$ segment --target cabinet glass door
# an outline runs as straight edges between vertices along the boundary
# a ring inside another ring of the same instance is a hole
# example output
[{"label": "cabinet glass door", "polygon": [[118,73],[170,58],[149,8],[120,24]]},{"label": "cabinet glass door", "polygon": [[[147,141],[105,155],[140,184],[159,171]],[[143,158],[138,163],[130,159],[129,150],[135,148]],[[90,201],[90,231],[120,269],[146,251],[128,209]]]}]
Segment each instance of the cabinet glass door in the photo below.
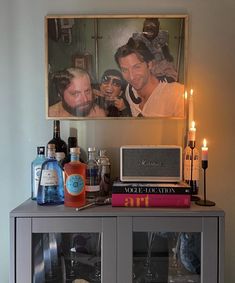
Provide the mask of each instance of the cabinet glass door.
[{"label": "cabinet glass door", "polygon": [[133,283],[161,282],[162,283],[200,283],[201,263],[201,234],[196,232],[152,232],[133,232]]},{"label": "cabinet glass door", "polygon": [[147,283],[151,282],[160,283],[213,283],[217,282],[218,266],[218,220],[214,217],[174,216],[174,213],[169,213],[171,216],[145,217],[140,216],[123,218],[118,221],[118,246],[119,244],[117,271],[118,283],[128,282],[137,283]]},{"label": "cabinet glass door", "polygon": [[32,233],[32,240],[33,278],[33,283],[70,283],[77,282],[76,279],[84,280],[81,282],[101,282],[101,233]]},{"label": "cabinet glass door", "polygon": [[103,283],[110,282],[115,283],[116,279],[116,218],[112,217],[36,217],[32,218],[26,217],[24,218],[17,218],[16,225],[15,261],[15,267],[14,282],[21,283],[31,282],[36,283],[76,283],[80,282],[85,283]]}]

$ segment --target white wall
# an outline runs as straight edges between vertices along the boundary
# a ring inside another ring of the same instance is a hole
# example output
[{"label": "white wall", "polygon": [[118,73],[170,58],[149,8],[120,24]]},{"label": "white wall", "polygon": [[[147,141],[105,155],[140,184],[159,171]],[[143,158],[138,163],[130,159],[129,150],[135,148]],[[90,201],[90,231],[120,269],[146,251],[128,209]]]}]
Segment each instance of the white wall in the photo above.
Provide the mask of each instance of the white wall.
[{"label": "white wall", "polygon": [[[1,98],[0,125],[0,155],[1,159],[0,182],[1,201],[0,210],[0,225],[1,229],[0,246],[0,283],[8,283],[9,257],[9,211],[30,196],[30,162],[35,156],[36,145],[46,144],[51,136],[52,122],[45,120],[44,105],[44,32],[43,22],[45,14],[73,14],[80,13],[95,14],[114,13],[125,14],[129,13],[138,14],[156,13],[175,14],[188,14],[190,18],[189,33],[189,60],[188,71],[189,85],[194,88],[196,106],[195,115],[198,131],[198,144],[205,135],[209,142],[208,197],[226,211],[226,240],[225,283],[235,283],[235,271],[234,267],[235,255],[235,211],[234,204],[235,200],[233,176],[235,169],[234,157],[235,159],[235,136],[234,129],[235,113],[234,109],[235,101],[234,89],[235,43],[234,15],[235,5],[234,0],[144,0],[127,1],[105,0],[55,0],[51,1],[41,0],[0,0],[0,94]],[[85,147],[88,142],[101,146],[106,146],[111,143],[110,148],[117,150],[119,143],[128,143],[130,140],[127,134],[132,133],[133,137],[141,143],[148,143],[156,138],[154,134],[155,125],[153,121],[146,122],[134,121],[126,122],[118,121],[101,123],[97,121],[70,123],[78,128],[81,142]],[[67,139],[70,122],[62,122],[63,138]],[[121,133],[119,142],[115,139],[120,137],[117,133]],[[115,142],[110,138],[114,134]]]}]

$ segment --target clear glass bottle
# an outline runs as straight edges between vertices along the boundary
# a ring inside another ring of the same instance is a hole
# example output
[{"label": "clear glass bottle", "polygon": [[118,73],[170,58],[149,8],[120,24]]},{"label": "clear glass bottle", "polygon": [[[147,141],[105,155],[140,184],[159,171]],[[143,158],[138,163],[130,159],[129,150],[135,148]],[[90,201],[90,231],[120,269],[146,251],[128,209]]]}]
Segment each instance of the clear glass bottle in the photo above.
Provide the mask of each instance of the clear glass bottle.
[{"label": "clear glass bottle", "polygon": [[99,151],[99,155],[97,161],[99,169],[100,188],[100,194],[101,196],[105,196],[109,195],[111,188],[111,166],[110,161],[106,154],[106,150],[104,149],[100,149]]},{"label": "clear glass bottle", "polygon": [[191,193],[192,195],[196,195],[198,194],[199,186],[199,152],[197,148],[195,146],[195,141],[192,147],[189,141],[189,145],[184,149],[183,160],[184,158],[184,181],[186,181],[191,187]]},{"label": "clear glass bottle", "polygon": [[67,155],[67,145],[65,141],[61,139],[60,134],[60,121],[58,120],[54,120],[53,123],[53,138],[47,143],[50,144],[54,144],[55,146],[55,151],[58,152],[64,152],[66,157]]},{"label": "clear glass bottle", "polygon": [[40,177],[42,165],[45,160],[46,160],[45,153],[45,148],[44,146],[40,146],[38,147],[37,148],[37,157],[32,161],[31,166],[31,198],[32,200],[36,200],[37,196],[39,179]]},{"label": "clear glass bottle", "polygon": [[86,174],[86,197],[88,201],[94,201],[95,198],[99,196],[100,192],[100,188],[99,169],[98,164],[96,160],[96,148],[94,147],[89,147],[88,150],[88,156]]},{"label": "clear glass bottle", "polygon": [[71,160],[70,162],[65,164],[64,166],[65,182],[65,199],[64,204],[65,206],[76,207],[80,207],[85,205],[86,201],[86,193],[85,189],[86,185],[86,165],[83,163],[79,161],[80,149],[79,147],[75,147],[70,149]]},{"label": "clear glass bottle", "polygon": [[39,182],[37,198],[37,203],[40,205],[55,205],[64,203],[64,190],[63,171],[60,165],[56,159],[55,158],[55,145],[53,144],[48,144],[47,156],[47,160],[42,164],[42,167]]}]

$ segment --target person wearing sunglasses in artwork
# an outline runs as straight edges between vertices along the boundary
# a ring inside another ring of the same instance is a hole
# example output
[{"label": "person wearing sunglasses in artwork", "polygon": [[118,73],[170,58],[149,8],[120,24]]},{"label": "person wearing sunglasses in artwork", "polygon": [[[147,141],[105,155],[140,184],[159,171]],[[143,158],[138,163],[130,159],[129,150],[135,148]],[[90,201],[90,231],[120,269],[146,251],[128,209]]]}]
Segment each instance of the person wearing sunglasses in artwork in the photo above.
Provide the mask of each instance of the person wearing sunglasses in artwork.
[{"label": "person wearing sunglasses in artwork", "polygon": [[100,87],[100,89],[97,96],[97,104],[101,106],[105,111],[107,117],[127,117],[131,116],[131,112],[129,104],[126,99],[124,95],[124,91],[126,86],[126,83],[122,76],[121,72],[115,69],[107,69],[103,74],[101,78]]}]

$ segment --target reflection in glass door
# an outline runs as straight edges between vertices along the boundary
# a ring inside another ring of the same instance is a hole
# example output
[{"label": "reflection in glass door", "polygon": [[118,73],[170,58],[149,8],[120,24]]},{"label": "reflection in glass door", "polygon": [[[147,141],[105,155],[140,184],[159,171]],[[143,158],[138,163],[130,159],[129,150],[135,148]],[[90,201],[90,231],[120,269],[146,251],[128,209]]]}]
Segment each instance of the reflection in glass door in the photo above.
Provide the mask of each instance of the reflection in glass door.
[{"label": "reflection in glass door", "polygon": [[32,240],[32,250],[33,272],[33,283],[73,283],[77,279],[84,279],[82,282],[97,283],[101,282],[101,233],[34,233]]},{"label": "reflection in glass door", "polygon": [[201,233],[186,233],[182,232],[178,233],[174,232],[135,232],[133,235],[133,283],[179,283],[201,283]]}]

